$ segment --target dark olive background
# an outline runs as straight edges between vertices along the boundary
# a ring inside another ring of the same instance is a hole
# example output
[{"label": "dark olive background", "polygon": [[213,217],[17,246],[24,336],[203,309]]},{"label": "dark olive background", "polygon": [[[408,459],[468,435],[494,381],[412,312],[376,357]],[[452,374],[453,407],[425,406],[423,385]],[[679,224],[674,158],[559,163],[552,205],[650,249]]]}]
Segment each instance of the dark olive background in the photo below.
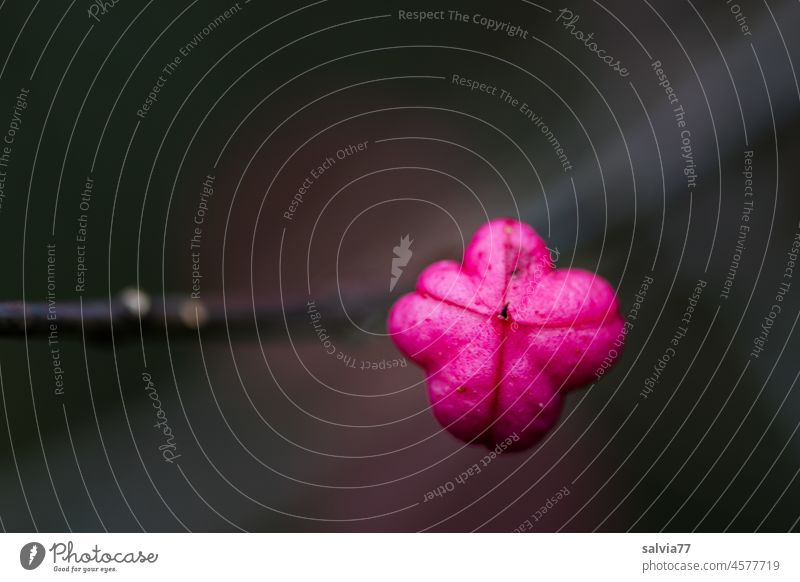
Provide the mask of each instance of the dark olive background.
[{"label": "dark olive background", "polygon": [[[486,454],[443,433],[429,411],[421,371],[413,365],[386,371],[352,370],[324,352],[307,321],[259,338],[255,328],[233,335],[120,337],[99,342],[61,335],[66,393],[55,396],[49,344],[41,337],[0,339],[3,413],[0,417],[0,520],[7,531],[365,531],[509,531],[519,527],[564,486],[571,492],[534,525],[535,531],[776,531],[797,530],[800,513],[800,397],[796,388],[800,283],[795,281],[760,358],[747,358],[782,276],[788,249],[798,227],[798,84],[790,62],[798,62],[798,3],[739,1],[754,35],[743,36],[724,1],[574,2],[566,6],[582,17],[577,25],[631,70],[627,79],[615,74],[554,21],[560,4],[517,1],[425,4],[424,9],[458,9],[516,23],[529,31],[527,41],[469,23],[398,21],[398,11],[424,7],[391,2],[322,2],[267,25],[303,5],[253,1],[201,42],[172,74],[145,120],[135,116],[161,70],[200,29],[231,5],[224,2],[120,2],[96,22],[87,17],[88,3],[6,1],[0,9],[0,130],[5,133],[20,87],[32,91],[10,165],[0,220],[2,300],[45,301],[48,243],[57,244],[57,302],[75,302],[75,238],[81,191],[87,174],[96,182],[89,213],[86,299],[102,300],[136,283],[153,295],[189,293],[192,266],[188,244],[203,179],[216,175],[202,246],[202,299],[239,302],[304,303],[309,297],[355,307],[368,296],[381,304],[363,332],[351,327],[332,335],[336,348],[362,361],[399,358],[382,325],[389,305],[432,260],[461,257],[464,242],[488,217],[517,216],[533,225],[560,254],[558,264],[593,269],[616,285],[626,313],[646,274],[655,278],[618,366],[590,389],[570,393],[561,422],[540,447],[500,457],[447,495],[423,504],[425,493],[452,481]],[[540,113],[566,150],[574,170],[564,173],[546,139],[520,112],[492,97],[451,85],[453,73],[504,87]],[[690,195],[682,171],[680,135],[650,63],[660,59],[686,111],[700,181]],[[743,198],[743,151],[754,150],[755,206],[746,248],[729,300],[719,296],[734,251]],[[643,382],[668,344],[698,278],[708,282],[689,331],[651,397],[640,398]],[[312,188],[290,223],[282,215],[309,169],[341,147],[369,140],[368,150],[336,163]],[[154,413],[141,376],[151,373],[182,457],[173,465],[161,460]],[[394,292],[387,293],[393,247],[405,233],[412,236],[414,255]],[[342,319],[343,311],[327,309],[322,320]]]}]

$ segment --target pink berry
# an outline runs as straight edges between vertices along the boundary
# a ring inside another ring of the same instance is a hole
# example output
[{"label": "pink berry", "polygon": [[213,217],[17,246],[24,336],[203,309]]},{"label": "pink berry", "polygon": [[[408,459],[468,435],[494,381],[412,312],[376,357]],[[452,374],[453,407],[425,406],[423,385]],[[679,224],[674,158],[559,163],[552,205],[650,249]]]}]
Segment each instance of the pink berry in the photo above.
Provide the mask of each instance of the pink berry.
[{"label": "pink berry", "polygon": [[388,329],[399,349],[424,369],[433,412],[440,423],[457,438],[494,447],[503,441],[518,450],[532,445],[554,426],[559,415],[564,391],[591,382],[601,365],[607,366],[618,354],[623,323],[614,290],[605,280],[593,273],[577,269],[554,269],[544,242],[531,227],[512,219],[498,219],[481,226],[466,249],[462,266],[452,261],[438,261],[422,271],[415,291],[400,298],[389,311]]}]

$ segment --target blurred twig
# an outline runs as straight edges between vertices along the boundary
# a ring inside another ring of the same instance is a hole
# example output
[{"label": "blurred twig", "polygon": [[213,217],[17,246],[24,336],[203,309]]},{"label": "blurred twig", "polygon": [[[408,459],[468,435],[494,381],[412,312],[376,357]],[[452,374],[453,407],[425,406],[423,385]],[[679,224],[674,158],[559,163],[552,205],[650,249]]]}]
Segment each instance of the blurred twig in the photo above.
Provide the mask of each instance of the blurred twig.
[{"label": "blurred twig", "polygon": [[[208,301],[180,296],[174,296],[161,300],[152,299],[148,294],[129,288],[110,300],[92,300],[51,303],[45,302],[0,302],[0,337],[32,337],[49,338],[54,331],[58,336],[81,335],[93,340],[110,338],[113,329],[115,339],[131,339],[139,336],[169,333],[170,337],[183,334],[196,335],[198,328],[206,332],[230,332],[254,331],[257,322],[261,338],[266,339],[286,335],[286,327],[310,322],[306,303],[294,303],[283,308],[279,305],[256,305],[236,299],[225,304],[220,300]],[[388,306],[385,300],[369,299],[353,302],[346,315],[338,302],[318,302],[317,308],[325,315],[325,327],[329,332],[353,327],[353,323],[363,326],[383,317]]]}]

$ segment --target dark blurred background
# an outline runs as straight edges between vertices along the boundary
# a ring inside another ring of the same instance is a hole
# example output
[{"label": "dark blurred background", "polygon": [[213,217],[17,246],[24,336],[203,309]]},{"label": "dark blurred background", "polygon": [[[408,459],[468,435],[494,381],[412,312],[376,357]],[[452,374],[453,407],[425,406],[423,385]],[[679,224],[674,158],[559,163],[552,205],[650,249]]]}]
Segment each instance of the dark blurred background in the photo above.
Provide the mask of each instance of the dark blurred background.
[{"label": "dark blurred background", "polygon": [[[800,217],[798,190],[798,4],[786,1],[671,1],[402,3],[321,1],[307,4],[253,2],[0,2],[0,133],[9,137],[0,220],[3,260],[2,301],[48,302],[48,284],[57,309],[77,301],[106,300],[136,285],[155,299],[199,290],[201,301],[277,305],[276,316],[235,332],[119,334],[100,340],[66,333],[0,339],[0,521],[7,531],[511,531],[528,522],[534,531],[797,531],[800,512],[800,396],[796,388],[800,283],[786,276]],[[538,447],[481,463],[487,450],[462,444],[441,429],[429,411],[422,372],[412,363],[403,364],[384,327],[386,311],[432,260],[458,259],[477,226],[497,216],[516,216],[534,226],[553,249],[558,265],[593,269],[615,285],[627,316],[644,281],[652,279],[619,364],[589,389],[570,393],[560,423]],[[685,335],[649,393],[646,385],[681,321],[698,280],[706,283]],[[280,305],[302,306],[314,299],[335,351],[329,355],[307,317],[282,321]],[[405,234],[413,240],[413,256],[392,292],[389,286],[393,249]],[[293,210],[290,206],[303,181],[328,157],[335,161],[308,187]],[[453,83],[453,75],[498,88],[494,95]],[[400,14],[440,10],[444,20],[413,21]],[[621,62],[625,76],[605,64],[592,46]],[[477,462],[483,471],[460,484],[455,478]],[[752,159],[752,197],[745,189],[745,160]],[[190,248],[197,218],[203,218],[198,248]],[[547,131],[525,116],[523,103],[547,125]],[[346,320],[367,303],[370,316]],[[447,493],[425,502],[426,493],[441,487]],[[752,355],[758,336],[767,338],[760,353]],[[481,15],[499,23],[497,31],[482,24]]]}]

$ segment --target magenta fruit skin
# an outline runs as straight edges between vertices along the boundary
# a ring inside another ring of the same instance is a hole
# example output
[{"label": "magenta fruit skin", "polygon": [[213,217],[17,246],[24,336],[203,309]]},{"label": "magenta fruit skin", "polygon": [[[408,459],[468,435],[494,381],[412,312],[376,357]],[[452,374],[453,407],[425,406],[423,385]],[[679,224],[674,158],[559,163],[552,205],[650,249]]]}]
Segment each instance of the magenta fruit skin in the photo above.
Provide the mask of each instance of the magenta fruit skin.
[{"label": "magenta fruit skin", "polygon": [[528,225],[512,219],[495,219],[480,227],[466,249],[463,262],[442,261],[431,264],[420,274],[415,291],[400,297],[390,310],[387,328],[398,349],[425,371],[429,396],[435,418],[453,435],[464,441],[494,447],[504,442],[509,449],[524,449],[538,442],[558,421],[564,392],[586,384],[605,372],[619,356],[624,338],[623,321],[615,291],[607,281],[592,272],[576,269],[555,269],[543,239]]}]

